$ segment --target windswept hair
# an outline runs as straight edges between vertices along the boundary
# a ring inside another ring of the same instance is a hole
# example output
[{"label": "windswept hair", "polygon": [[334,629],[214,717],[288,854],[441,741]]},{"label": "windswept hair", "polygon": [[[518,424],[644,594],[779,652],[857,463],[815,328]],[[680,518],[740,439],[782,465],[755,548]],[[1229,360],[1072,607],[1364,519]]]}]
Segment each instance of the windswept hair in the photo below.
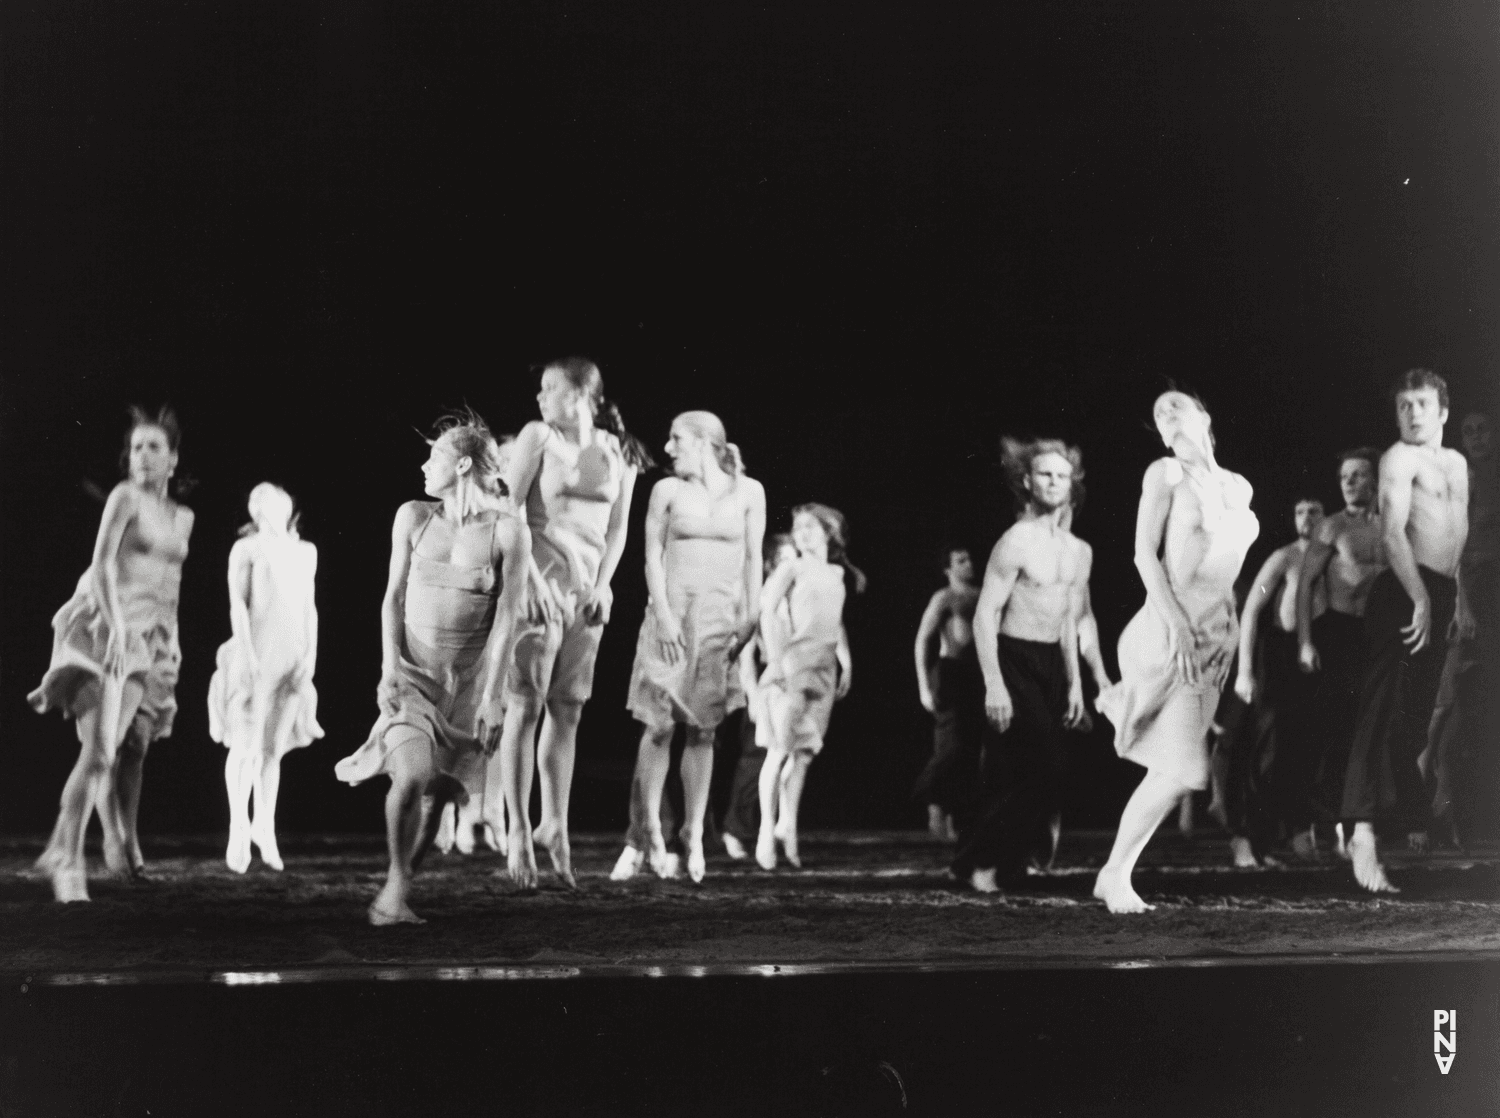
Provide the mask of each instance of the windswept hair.
[{"label": "windswept hair", "polygon": [[1017,514],[1023,513],[1030,507],[1032,495],[1026,485],[1035,458],[1048,453],[1062,456],[1072,466],[1072,473],[1069,504],[1075,515],[1081,509],[1085,496],[1083,481],[1085,475],[1081,450],[1058,439],[1021,440],[1010,436],[1001,436],[1001,465],[1016,504]]},{"label": "windswept hair", "polygon": [[557,369],[575,389],[586,393],[591,405],[596,426],[614,435],[620,443],[625,464],[642,471],[649,469],[655,465],[654,459],[644,444],[628,432],[618,408],[605,397],[602,373],[592,360],[579,356],[571,356],[549,362],[534,369],[539,376],[548,369]]},{"label": "windswept hair", "polygon": [[[142,427],[153,427],[162,431],[166,437],[169,450],[178,454],[181,442],[181,426],[175,411],[169,404],[163,404],[153,413],[138,405],[132,404],[126,409],[130,419],[119,460],[119,466],[122,476],[128,477],[131,443],[134,431]],[[178,496],[186,496],[197,485],[196,480],[184,474],[173,479],[172,487]]]},{"label": "windswept hair", "polygon": [[469,458],[471,463],[467,478],[482,496],[482,503],[498,502],[510,493],[501,475],[498,443],[484,419],[470,407],[466,407],[446,413],[435,424],[433,437],[426,439],[430,446],[445,440],[457,455]]},{"label": "windswept hair", "polygon": [[1382,452],[1377,448],[1365,446],[1346,449],[1338,457],[1338,464],[1341,468],[1345,462],[1352,460],[1362,460],[1368,463],[1377,479],[1379,474],[1379,464]]},{"label": "windswept hair", "polygon": [[733,478],[737,479],[744,475],[744,465],[738,446],[727,441],[727,435],[722,421],[711,411],[695,410],[682,413],[675,417],[673,424],[681,424],[693,434],[708,441],[721,468]]},{"label": "windswept hair", "polygon": [[763,549],[763,575],[767,577],[773,572],[777,565],[777,555],[785,548],[791,547],[795,552],[795,545],[791,534],[786,532],[772,533],[765,541]]},{"label": "windswept hair", "polygon": [[822,525],[828,540],[828,560],[844,568],[853,581],[855,593],[863,593],[867,584],[867,579],[863,572],[848,559],[847,548],[849,533],[847,520],[842,513],[828,505],[813,502],[793,507],[792,518],[805,514],[812,516]]},{"label": "windswept hair", "polygon": [[256,485],[250,492],[247,502],[247,506],[251,520],[239,529],[238,535],[242,538],[248,537],[257,533],[267,501],[279,497],[285,500],[288,513],[288,518],[285,527],[288,534],[294,538],[299,538],[300,512],[297,508],[294,500],[287,491],[271,482],[263,482]]},{"label": "windswept hair", "polygon": [[1393,400],[1403,392],[1431,388],[1436,390],[1440,406],[1444,408],[1449,408],[1449,395],[1447,381],[1434,371],[1424,368],[1413,368],[1399,375],[1392,384],[1391,399]]}]

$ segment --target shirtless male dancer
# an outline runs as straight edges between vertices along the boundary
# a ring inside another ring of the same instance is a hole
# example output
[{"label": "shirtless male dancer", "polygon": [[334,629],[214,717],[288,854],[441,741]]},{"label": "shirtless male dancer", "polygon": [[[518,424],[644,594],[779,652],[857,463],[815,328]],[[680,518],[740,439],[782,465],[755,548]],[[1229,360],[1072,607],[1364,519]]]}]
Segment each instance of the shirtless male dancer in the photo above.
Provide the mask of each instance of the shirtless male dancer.
[{"label": "shirtless male dancer", "polygon": [[981,804],[963,829],[951,871],[981,892],[997,892],[1001,885],[1022,879],[1038,832],[1056,809],[1064,758],[1063,730],[1080,722],[1085,708],[1078,664],[1077,620],[1092,561],[1092,549],[1062,526],[1075,478],[1082,479],[1081,453],[1058,440],[1017,441],[1003,441],[1005,469],[1023,514],[993,547],[972,622],[975,645],[986,688]]},{"label": "shirtless male dancer", "polygon": [[1357,882],[1370,892],[1395,892],[1379,860],[1373,823],[1378,816],[1392,816],[1404,827],[1413,848],[1425,848],[1430,806],[1426,802],[1417,760],[1424,747],[1444,661],[1443,641],[1457,615],[1462,625],[1467,613],[1457,575],[1467,535],[1468,466],[1460,453],[1441,444],[1449,411],[1446,381],[1427,369],[1413,369],[1396,380],[1394,395],[1400,440],[1385,452],[1379,466],[1379,507],[1388,567],[1371,585],[1365,617],[1367,660],[1343,797],[1342,816],[1354,824],[1349,850]]},{"label": "shirtless male dancer", "polygon": [[[1296,602],[1300,669],[1314,677],[1315,687],[1310,713],[1308,739],[1318,751],[1317,759],[1311,763],[1315,804],[1322,822],[1338,820],[1364,665],[1364,612],[1372,583],[1386,566],[1381,524],[1376,505],[1380,452],[1372,447],[1347,450],[1339,458],[1339,482],[1345,508],[1319,522],[1304,555]],[[1318,614],[1313,589],[1321,580],[1327,608]],[[1336,823],[1339,855],[1346,858],[1342,823]]]},{"label": "shirtless male dancer", "polygon": [[[1315,682],[1298,668],[1297,600],[1303,573],[1303,560],[1319,523],[1324,519],[1323,503],[1315,498],[1301,498],[1294,505],[1295,540],[1271,553],[1252,582],[1241,616],[1235,693],[1254,710],[1252,734],[1240,736],[1239,744],[1250,765],[1236,765],[1233,771],[1242,783],[1241,793],[1267,792],[1257,810],[1231,813],[1231,849],[1235,866],[1245,868],[1258,866],[1256,845],[1269,845],[1277,815],[1293,831],[1292,846],[1297,857],[1310,861],[1317,855],[1310,807],[1310,763],[1315,745],[1307,733]],[[1311,612],[1315,618],[1326,609],[1326,593],[1320,584],[1311,587]],[[1268,604],[1276,602],[1271,625],[1262,633],[1259,619]]]},{"label": "shirtless male dancer", "polygon": [[915,794],[928,804],[928,831],[944,841],[956,841],[955,816],[969,805],[979,766],[980,738],[984,721],[984,685],[974,648],[972,621],[979,594],[972,558],[966,547],[945,548],[943,571],[949,585],[933,594],[921,619],[915,642],[915,661],[919,695],[923,708],[934,716],[934,752],[917,781]]}]

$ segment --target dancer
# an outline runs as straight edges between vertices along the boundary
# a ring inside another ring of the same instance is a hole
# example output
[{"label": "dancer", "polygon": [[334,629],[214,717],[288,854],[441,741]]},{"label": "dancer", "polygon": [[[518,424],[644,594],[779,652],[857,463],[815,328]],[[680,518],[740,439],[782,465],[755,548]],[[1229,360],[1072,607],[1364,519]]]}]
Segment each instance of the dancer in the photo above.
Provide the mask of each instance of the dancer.
[{"label": "dancer", "polygon": [[[1308,724],[1308,739],[1317,755],[1309,760],[1317,822],[1334,823],[1339,856],[1347,856],[1342,825],[1338,821],[1364,663],[1363,616],[1372,581],[1386,567],[1381,525],[1376,505],[1379,451],[1369,447],[1345,451],[1339,458],[1339,482],[1345,508],[1320,522],[1306,551],[1296,599],[1300,669],[1316,677]],[[1314,617],[1314,587],[1323,585],[1327,608]]]},{"label": "dancer", "polygon": [[56,709],[76,721],[81,751],[62,793],[58,820],[36,868],[48,874],[57,902],[88,901],[84,841],[90,815],[97,809],[103,830],[105,862],[112,873],[137,880],[145,877],[137,830],[143,767],[149,743],[170,735],[176,710],[175,689],[181,657],[177,632],[177,598],[195,514],[170,498],[168,486],[177,469],[181,432],[175,413],[165,406],[153,416],[134,406],[121,464],[126,477],[108,496],[90,564],[71,598],[53,617],[54,639],[50,664],[39,687],[27,699],[38,712]]},{"label": "dancer", "polygon": [[1077,622],[1092,562],[1092,549],[1061,525],[1071,506],[1073,486],[1083,478],[1081,453],[1057,440],[1020,441],[1003,439],[1003,463],[1021,515],[996,544],[990,556],[974,616],[974,640],[986,690],[981,802],[972,818],[963,821],[952,872],[980,892],[993,892],[1024,877],[1027,861],[1049,819],[1056,813],[1064,760],[1063,728],[1077,725],[1085,711],[1078,662]]},{"label": "dancer", "polygon": [[1097,709],[1116,726],[1116,752],[1148,769],[1125,807],[1111,854],[1096,878],[1094,893],[1114,913],[1138,913],[1152,908],[1137,895],[1130,880],[1137,859],[1159,824],[1186,793],[1208,786],[1207,736],[1236,647],[1237,627],[1233,586],[1259,525],[1249,506],[1253,489],[1244,478],[1220,467],[1215,460],[1210,416],[1198,398],[1173,389],[1158,397],[1152,412],[1160,437],[1173,456],[1157,460],[1146,470],[1136,524],[1135,562],[1147,590],[1147,602],[1124,629],[1118,647],[1122,681],[1099,697]]},{"label": "dancer", "polygon": [[[248,505],[251,519],[230,551],[228,580],[232,637],[219,648],[208,697],[210,736],[227,747],[225,777],[230,809],[230,831],[225,863],[236,872],[245,873],[251,861],[251,842],[260,849],[262,859],[274,870],[284,869],[275,837],[275,813],[282,757],[324,735],[316,720],[317,695],[312,682],[317,656],[318,618],[313,595],[318,550],[299,536],[291,497],[282,488],[265,481],[250,491]],[[254,823],[249,814],[253,794]]]},{"label": "dancer", "polygon": [[692,410],[674,418],[666,448],[675,473],[653,487],[645,525],[645,576],[650,596],[638,640],[626,706],[643,726],[632,787],[631,832],[612,877],[617,880],[638,867],[645,851],[658,875],[671,876],[660,815],[674,729],[681,724],[687,736],[680,767],[684,797],[683,837],[690,880],[701,883],[705,870],[703,832],[712,775],[714,738],[719,725],[730,712],[744,705],[736,661],[729,656],[743,622],[754,617],[760,597],[765,510],[764,487],[745,475],[737,447],[727,442],[723,424],[713,413]]},{"label": "dancer", "polygon": [[1461,432],[1469,479],[1468,534],[1461,561],[1461,580],[1468,609],[1468,622],[1454,632],[1447,654],[1429,736],[1429,764],[1435,786],[1434,814],[1456,846],[1480,816],[1477,811],[1497,786],[1494,768],[1495,749],[1480,749],[1491,723],[1488,714],[1500,629],[1500,531],[1495,510],[1500,493],[1500,474],[1493,451],[1491,418],[1482,412],[1471,412],[1463,417]]},{"label": "dancer", "polygon": [[772,615],[786,602],[788,625],[785,632],[775,623],[761,627],[768,667],[761,681],[771,733],[759,783],[761,817],[755,859],[764,870],[776,868],[776,841],[780,841],[789,863],[800,868],[797,817],[808,765],[822,749],[834,701],[847,695],[851,685],[852,659],[842,620],[846,574],[852,579],[856,593],[864,592],[866,576],[846,558],[848,527],[843,514],[826,505],[811,503],[793,508],[792,537],[799,557],[777,569],[761,590],[761,616]]},{"label": "dancer", "polygon": [[[741,688],[746,698],[740,729],[740,755],[733,779],[729,803],[722,822],[721,836],[727,852],[734,861],[749,857],[746,843],[753,847],[757,840],[760,822],[759,780],[772,738],[765,690],[759,683],[767,666],[765,638],[761,635],[767,626],[777,625],[779,646],[784,647],[790,635],[790,620],[785,596],[773,612],[760,614],[755,634],[738,658]],[[769,538],[765,552],[764,577],[768,579],[779,567],[798,558],[796,548],[789,533],[777,533]]]},{"label": "dancer", "polygon": [[390,863],[386,884],[367,911],[373,926],[422,922],[408,904],[412,875],[436,830],[443,805],[449,799],[462,800],[488,752],[497,747],[502,722],[500,689],[505,667],[510,662],[525,596],[530,533],[502,500],[506,492],[497,467],[495,441],[481,418],[467,412],[441,420],[423,471],[425,493],[436,501],[406,501],[395,516],[388,583],[382,606],[382,670],[377,692],[380,715],[365,744],[335,767],[339,778],[355,785],[383,773],[391,777],[385,814]]},{"label": "dancer", "polygon": [[967,548],[949,547],[943,551],[943,571],[949,585],[933,594],[919,624],[914,647],[919,697],[923,708],[934,716],[934,753],[916,782],[915,793],[928,806],[928,830],[939,839],[956,842],[955,816],[970,807],[979,767],[980,735],[983,724],[983,679],[974,649],[972,621],[978,594],[971,555]]},{"label": "dancer", "polygon": [[[1319,498],[1305,497],[1295,502],[1293,520],[1297,538],[1269,555],[1253,581],[1241,614],[1235,692],[1253,711],[1253,726],[1233,740],[1239,763],[1232,766],[1233,779],[1242,786],[1230,798],[1246,807],[1229,815],[1234,866],[1254,869],[1273,841],[1278,820],[1291,828],[1293,853],[1307,861],[1317,856],[1310,795],[1316,742],[1307,734],[1315,685],[1298,665],[1297,601],[1305,554],[1325,511]],[[1310,610],[1315,620],[1326,607],[1326,590],[1318,583],[1310,588]],[[1260,621],[1264,609],[1274,601],[1273,621],[1262,633]]]},{"label": "dancer", "polygon": [[[571,864],[568,813],[578,724],[582,708],[592,692],[595,658],[614,601],[610,583],[624,548],[635,479],[639,470],[653,463],[642,445],[627,433],[617,409],[604,399],[602,374],[592,361],[572,356],[544,367],[537,399],[542,419],[528,424],[518,436],[505,479],[517,507],[523,509],[532,534],[532,554],[554,609],[545,623],[528,625],[517,641],[515,661],[506,682],[506,710],[501,762],[508,828],[508,873],[522,888],[535,888],[537,876],[533,838],[547,847],[554,870],[568,887],[577,887]],[[542,815],[534,836],[529,815],[534,743],[541,782]],[[536,729],[546,715],[539,742]]]},{"label": "dancer", "polygon": [[1399,377],[1393,391],[1400,439],[1383,454],[1379,466],[1379,507],[1387,567],[1371,584],[1365,618],[1367,661],[1360,692],[1359,710],[1344,786],[1342,816],[1354,828],[1348,844],[1356,881],[1369,892],[1396,892],[1379,860],[1374,821],[1384,817],[1403,827],[1413,848],[1425,849],[1430,813],[1416,759],[1424,748],[1444,662],[1443,640],[1455,618],[1461,628],[1468,618],[1462,587],[1457,578],[1467,535],[1468,467],[1461,453],[1441,445],[1449,408],[1446,381],[1428,369],[1413,369]]}]

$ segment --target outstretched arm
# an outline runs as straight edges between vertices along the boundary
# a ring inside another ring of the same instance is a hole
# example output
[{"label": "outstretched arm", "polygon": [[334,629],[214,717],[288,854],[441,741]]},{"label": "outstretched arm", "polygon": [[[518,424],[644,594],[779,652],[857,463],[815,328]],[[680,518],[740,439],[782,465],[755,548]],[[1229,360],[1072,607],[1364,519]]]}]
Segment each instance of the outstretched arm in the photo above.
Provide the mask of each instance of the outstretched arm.
[{"label": "outstretched arm", "polygon": [[935,698],[932,685],[933,665],[932,649],[940,626],[944,623],[948,612],[948,590],[940,590],[932,596],[921,618],[915,641],[914,654],[920,702],[924,709],[931,713],[935,711]]},{"label": "outstretched arm", "polygon": [[1021,557],[1014,536],[1017,529],[1013,527],[995,545],[986,568],[982,588],[977,602],[972,626],[975,640],[976,652],[986,685],[986,715],[998,731],[1005,732],[1013,716],[1013,705],[1001,672],[998,656],[998,637],[1002,615],[1021,570]]},{"label": "outstretched arm", "polygon": [[1317,580],[1324,577],[1334,552],[1338,529],[1336,525],[1325,520],[1317,526],[1303,557],[1296,595],[1296,610],[1299,651],[1299,666],[1303,672],[1314,672],[1320,670],[1321,664],[1312,636],[1312,611],[1313,589]]},{"label": "outstretched arm", "polygon": [[1288,559],[1284,549],[1278,549],[1264,562],[1251,587],[1241,617],[1235,693],[1247,704],[1254,701],[1256,685],[1253,666],[1253,651],[1258,634],[1259,618],[1266,605],[1278,591],[1285,576]]}]

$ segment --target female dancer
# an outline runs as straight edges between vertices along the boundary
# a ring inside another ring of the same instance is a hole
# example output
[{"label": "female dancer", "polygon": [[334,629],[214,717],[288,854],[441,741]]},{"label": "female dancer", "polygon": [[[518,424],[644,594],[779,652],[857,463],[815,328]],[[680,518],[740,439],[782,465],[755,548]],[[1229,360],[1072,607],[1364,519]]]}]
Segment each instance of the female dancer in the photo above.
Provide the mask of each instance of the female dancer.
[{"label": "female dancer", "polygon": [[97,808],[103,829],[105,862],[112,872],[133,878],[144,877],[137,827],[143,764],[149,743],[170,734],[176,710],[175,689],[181,657],[177,634],[177,596],[195,514],[168,497],[168,484],[177,467],[181,432],[174,412],[165,406],[154,417],[133,406],[122,465],[128,477],[107,498],[90,567],[79,580],[75,593],[53,618],[54,641],[50,665],[39,687],[27,697],[38,712],[56,708],[76,720],[81,752],[64,788],[57,823],[36,867],[49,875],[57,901],[88,901],[83,842],[89,817]]},{"label": "female dancer", "polygon": [[411,877],[422,851],[432,839],[445,801],[465,798],[465,786],[498,742],[501,724],[500,699],[504,666],[510,662],[525,592],[530,533],[504,502],[505,490],[496,465],[496,444],[483,420],[470,412],[444,419],[422,470],[430,502],[408,501],[396,512],[388,584],[382,607],[382,675],[376,692],[381,714],[364,746],[336,766],[338,777],[354,785],[385,772],[392,780],[385,804],[390,865],[387,882],[367,912],[373,925],[422,922],[408,906]]},{"label": "female dancer", "polygon": [[675,473],[654,486],[645,525],[645,574],[650,596],[638,643],[626,707],[644,725],[632,794],[633,828],[618,872],[628,856],[638,869],[642,851],[649,850],[653,870],[670,877],[660,813],[674,727],[685,725],[687,738],[681,764],[685,815],[683,830],[689,876],[696,884],[704,877],[703,829],[712,773],[715,732],[728,713],[744,705],[735,661],[730,655],[742,624],[754,617],[761,589],[761,553],[765,522],[765,496],[760,483],[745,476],[737,448],[727,442],[723,425],[713,413],[692,410],[674,419],[666,446]]},{"label": "female dancer", "polygon": [[[240,874],[250,866],[252,840],[267,865],[278,871],[283,868],[275,837],[274,820],[282,757],[324,735],[316,720],[317,695],[312,683],[316,662],[318,621],[314,599],[317,547],[299,538],[291,496],[279,487],[264,481],[251,490],[248,503],[251,519],[230,551],[228,576],[232,638],[220,647],[208,695],[210,737],[228,747],[225,774],[230,810],[230,831],[225,863]],[[254,824],[249,815],[253,791]]]},{"label": "female dancer", "polygon": [[[541,780],[542,816],[534,838],[548,848],[554,870],[569,887],[575,887],[567,823],[578,721],[592,688],[595,659],[614,599],[609,585],[624,548],[634,484],[638,471],[652,462],[644,447],[627,433],[617,409],[604,399],[602,374],[591,360],[571,356],[544,367],[537,398],[541,419],[528,424],[518,436],[505,480],[518,507],[523,506],[532,537],[532,554],[552,605],[545,623],[528,625],[517,642],[515,659],[506,684],[502,769],[508,827],[508,874],[524,888],[536,887],[536,869],[529,810],[534,741]],[[546,718],[538,743],[536,730],[545,712]]]},{"label": "female dancer", "polygon": [[1135,893],[1130,880],[1136,861],[1158,825],[1187,792],[1207,788],[1209,762],[1205,740],[1236,648],[1238,634],[1233,589],[1247,550],[1258,534],[1258,521],[1249,506],[1253,490],[1246,480],[1215,463],[1210,416],[1197,398],[1175,390],[1162,394],[1153,409],[1156,427],[1173,456],[1157,460],[1146,471],[1137,519],[1135,561],[1147,590],[1147,602],[1126,627],[1118,643],[1122,680],[1099,695],[1096,708],[1116,726],[1116,752],[1148,769],[1125,809],[1110,857],[1098,875],[1093,893],[1115,913],[1136,913],[1152,908]]},{"label": "female dancer", "polygon": [[[759,682],[766,663],[765,640],[761,634],[768,625],[778,626],[780,645],[784,647],[789,636],[790,621],[787,611],[787,601],[784,596],[775,611],[760,616],[756,633],[738,658],[741,685],[746,697],[746,708],[741,730],[741,752],[722,826],[722,838],[727,852],[734,861],[748,858],[745,843],[755,843],[759,828],[759,779],[772,738],[764,691]],[[766,579],[783,565],[797,559],[797,551],[789,533],[776,533],[770,538],[763,569]]]},{"label": "female dancer", "polygon": [[797,813],[809,763],[822,748],[834,700],[844,698],[851,685],[852,660],[842,621],[846,571],[853,579],[856,593],[863,592],[866,577],[846,559],[847,523],[841,512],[814,502],[793,509],[792,537],[799,557],[775,571],[760,595],[762,615],[773,614],[785,599],[791,624],[784,638],[775,624],[762,627],[769,666],[762,682],[772,735],[760,776],[761,819],[755,858],[764,869],[774,869],[777,857],[775,843],[780,840],[789,862],[799,867]]}]

